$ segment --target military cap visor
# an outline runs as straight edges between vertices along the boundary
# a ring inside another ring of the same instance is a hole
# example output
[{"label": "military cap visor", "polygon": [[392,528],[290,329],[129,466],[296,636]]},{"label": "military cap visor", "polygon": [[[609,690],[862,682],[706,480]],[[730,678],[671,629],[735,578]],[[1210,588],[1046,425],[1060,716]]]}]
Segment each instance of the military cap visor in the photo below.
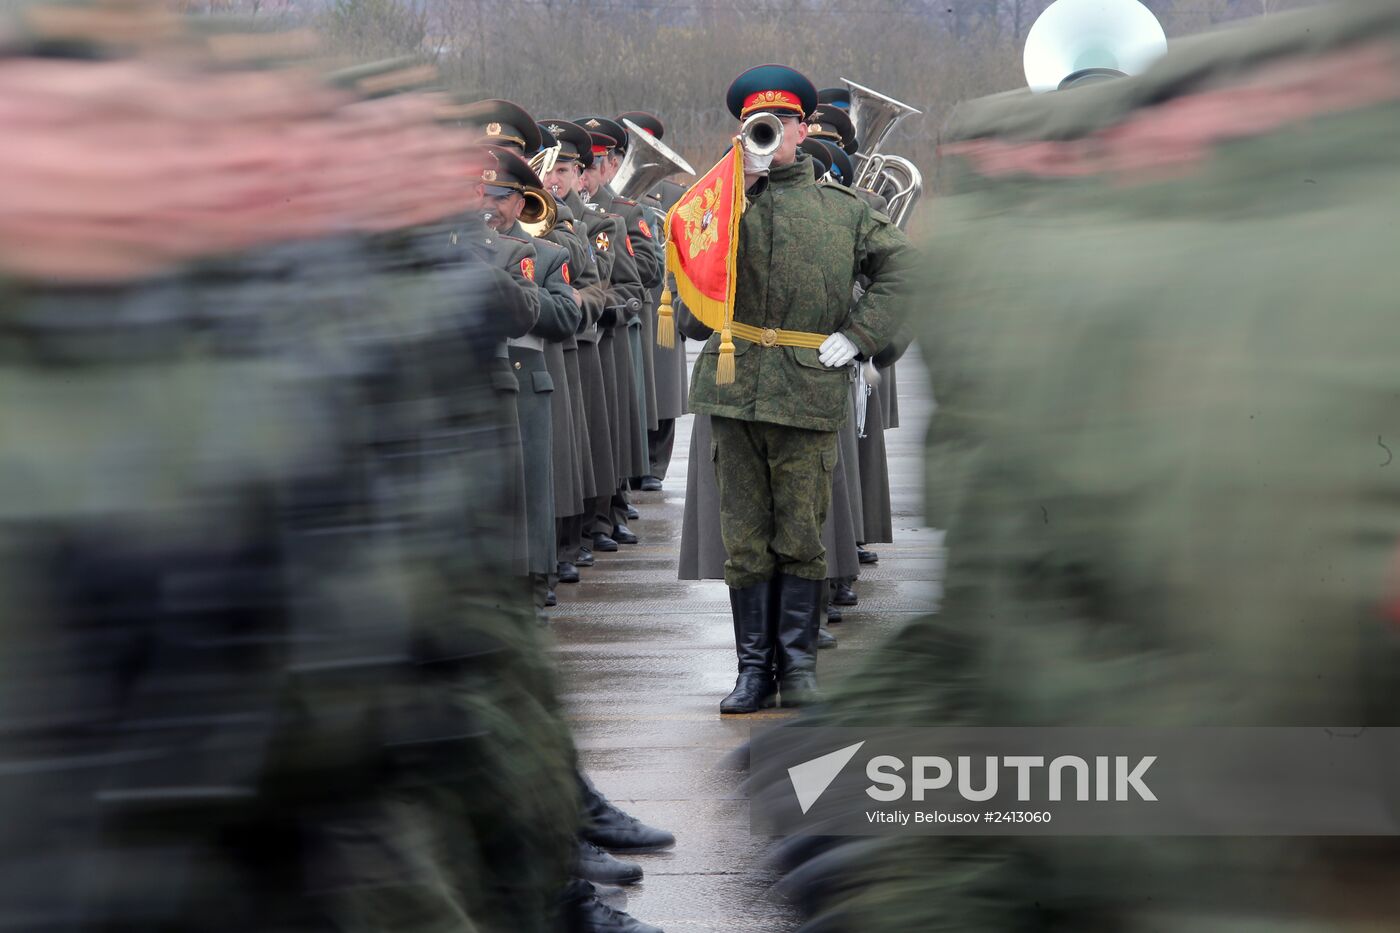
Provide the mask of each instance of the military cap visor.
[{"label": "military cap visor", "polygon": [[488,193],[499,197],[514,192],[518,192],[527,187],[542,188],[543,186],[538,176],[525,160],[509,149],[489,145],[484,147],[488,156],[486,165],[483,170],[481,179]]},{"label": "military cap visor", "polygon": [[[626,130],[617,122],[608,118],[594,115],[582,117],[574,121],[596,137],[601,136],[606,137],[611,142],[605,145],[604,149],[614,149],[624,153],[628,147],[628,139]],[[595,156],[598,153],[598,144],[595,140],[594,147]]]},{"label": "military cap visor", "polygon": [[831,158],[828,151],[828,147],[819,140],[810,137],[801,143],[799,147],[800,151],[809,154],[816,162],[818,166],[817,176],[821,177],[829,172],[831,168]]},{"label": "military cap visor", "polygon": [[614,121],[621,125],[625,119],[635,124],[657,139],[663,139],[665,134],[665,127],[661,120],[656,116],[647,112],[637,111],[620,114]]},{"label": "military cap visor", "polygon": [[593,160],[593,140],[591,134],[578,124],[560,119],[548,119],[540,124],[541,128],[555,139],[561,147],[559,158],[566,161],[577,161],[585,168],[591,165]]},{"label": "military cap visor", "polygon": [[473,103],[464,109],[462,119],[482,130],[486,143],[496,146],[518,146],[528,156],[540,150],[542,141],[534,119],[522,108],[512,102],[496,99],[488,99]]},{"label": "military cap visor", "polygon": [[818,104],[816,89],[806,77],[790,67],[776,64],[766,64],[751,68],[739,75],[730,86],[726,96],[727,108],[736,119],[743,119],[754,113],[764,111],[794,115],[805,118],[815,110]]},{"label": "military cap visor", "polygon": [[814,135],[818,138],[835,142],[849,153],[854,151],[857,144],[854,125],[847,113],[827,103],[818,106],[810,121],[809,135]]}]

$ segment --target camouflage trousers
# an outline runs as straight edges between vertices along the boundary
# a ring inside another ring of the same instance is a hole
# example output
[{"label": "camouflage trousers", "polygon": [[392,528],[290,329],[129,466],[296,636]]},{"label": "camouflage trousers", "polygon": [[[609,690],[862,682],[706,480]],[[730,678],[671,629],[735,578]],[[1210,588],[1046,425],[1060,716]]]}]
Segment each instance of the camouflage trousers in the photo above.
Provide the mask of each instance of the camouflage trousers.
[{"label": "camouflage trousers", "polygon": [[744,587],[762,582],[780,573],[812,580],[826,579],[826,562],[821,533],[832,494],[832,477],[837,455],[837,434],[769,423],[712,417],[712,454],[719,494],[721,536],[726,549],[725,580],[730,587]]}]

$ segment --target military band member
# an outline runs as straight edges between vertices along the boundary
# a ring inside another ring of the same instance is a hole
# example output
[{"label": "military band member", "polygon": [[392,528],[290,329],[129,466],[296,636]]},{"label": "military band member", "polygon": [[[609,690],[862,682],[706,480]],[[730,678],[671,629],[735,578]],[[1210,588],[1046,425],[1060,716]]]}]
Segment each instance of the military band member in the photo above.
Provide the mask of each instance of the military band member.
[{"label": "military band member", "polygon": [[618,195],[611,184],[621,166],[630,145],[628,133],[618,122],[602,117],[581,118],[583,126],[592,132],[604,134],[613,140],[613,144],[593,166],[601,185],[595,191],[594,200],[603,210],[621,215],[626,225],[627,246],[634,256],[644,292],[644,307],[635,319],[629,321],[628,336],[636,378],[639,426],[632,438],[628,486],[639,488],[641,480],[649,471],[647,440],[648,431],[656,427],[655,379],[653,349],[655,345],[655,304],[652,297],[661,284],[664,266],[664,254],[640,205],[634,200]]},{"label": "military band member", "polygon": [[[656,394],[656,427],[648,432],[648,449],[649,473],[640,481],[639,488],[644,491],[660,491],[673,455],[676,419],[686,413],[689,375],[684,335],[677,331],[674,346],[667,347],[655,344],[651,347],[654,363]],[[687,187],[664,178],[639,200],[659,247],[664,248],[664,220],[667,212],[685,191]],[[658,140],[665,139],[666,127],[660,118],[648,112],[634,111],[618,115],[617,123],[627,119]],[[664,287],[662,282],[652,289],[653,304],[652,315],[656,313]]]},{"label": "military band member", "polygon": [[[617,310],[608,310],[615,297],[610,291],[613,262],[611,223],[604,215],[587,207],[581,195],[583,171],[593,162],[593,137],[574,123],[555,118],[543,122],[562,148],[553,170],[544,180],[547,189],[559,199],[559,208],[569,216],[574,236],[586,252],[588,261],[580,268],[577,284],[585,298],[585,325],[578,335],[580,376],[583,387],[584,409],[588,432],[588,455],[593,475],[592,492],[586,497],[575,566],[585,568],[593,565],[595,544],[605,551],[617,551],[617,541],[611,537],[611,499],[617,484],[615,362],[611,321]],[[598,515],[610,515],[607,529],[596,527]]]},{"label": "military band member", "polygon": [[519,229],[518,218],[525,204],[523,189],[526,185],[538,186],[538,179],[523,159],[506,149],[488,149],[491,158],[482,172],[479,191],[485,203],[489,225],[501,247],[521,256],[517,264],[525,287],[537,290],[541,310],[539,319],[526,335],[507,340],[511,367],[521,385],[517,400],[525,478],[527,565],[538,609],[546,605],[549,593],[549,576],[556,571],[551,398],[554,386],[545,357],[545,344],[562,327],[557,295],[539,287],[538,247]]},{"label": "military band member", "polygon": [[[748,203],[739,228],[737,292],[734,309],[734,382],[717,385],[720,336],[710,338],[696,368],[691,389],[691,408],[712,415],[716,473],[739,664],[737,687],[721,704],[721,712],[752,712],[779,697],[784,705],[801,705],[816,694],[816,644],[827,568],[820,533],[829,506],[839,427],[850,415],[848,365],[860,355],[873,356],[888,343],[897,323],[911,259],[905,235],[843,187],[816,184],[810,156],[796,151],[806,136],[806,121],[818,104],[812,82],[788,67],[771,65],[749,69],[730,86],[726,103],[737,120],[761,111],[777,114],[783,126],[782,143],[770,159],[744,158]],[[852,286],[859,271],[872,283],[852,308]]]},{"label": "military band member", "polygon": [[[614,431],[615,468],[618,472],[615,489],[604,511],[597,516],[594,532],[595,550],[616,550],[618,544],[636,544],[636,535],[626,526],[629,505],[626,494],[628,479],[645,471],[644,397],[638,377],[639,366],[633,362],[641,352],[640,319],[645,310],[648,294],[639,273],[638,258],[647,254],[638,252],[627,232],[626,218],[599,205],[595,199],[612,200],[605,184],[617,167],[614,159],[610,166],[608,156],[618,145],[616,137],[607,132],[601,118],[586,118],[603,128],[590,131],[594,162],[583,172],[583,190],[589,200],[588,224],[596,250],[610,254],[610,298],[600,322],[610,329],[599,350],[608,344],[612,351],[612,370],[608,381],[614,390],[615,409],[609,408]],[[629,328],[636,330],[636,337],[629,336]]]},{"label": "military band member", "polygon": [[[559,151],[553,166],[541,179],[556,208],[557,221],[544,237],[569,251],[570,284],[580,297],[582,316],[577,334],[564,342],[564,355],[571,398],[577,455],[579,463],[582,503],[578,512],[560,519],[558,582],[579,583],[581,559],[591,565],[591,550],[586,560],[585,515],[592,516],[595,497],[612,489],[608,478],[600,486],[597,476],[612,477],[609,431],[602,375],[597,352],[597,322],[606,298],[583,228],[564,199],[577,186],[582,158],[591,159],[591,139],[583,129],[562,120],[539,124],[546,148],[558,145]],[[606,453],[606,463],[599,462],[600,451]]]}]

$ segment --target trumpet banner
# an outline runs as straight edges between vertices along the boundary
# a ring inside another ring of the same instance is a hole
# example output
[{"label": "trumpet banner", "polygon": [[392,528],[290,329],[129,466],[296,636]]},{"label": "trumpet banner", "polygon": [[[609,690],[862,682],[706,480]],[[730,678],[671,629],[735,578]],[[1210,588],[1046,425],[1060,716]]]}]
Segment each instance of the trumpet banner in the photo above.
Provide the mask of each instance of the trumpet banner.
[{"label": "trumpet banner", "polygon": [[739,224],[745,204],[742,149],[737,138],[728,153],[675,203],[667,215],[667,268],[674,275],[678,294],[692,314],[700,321],[721,334],[720,355],[717,372],[717,384],[727,384],[734,380],[734,345],[730,327],[735,301]]}]

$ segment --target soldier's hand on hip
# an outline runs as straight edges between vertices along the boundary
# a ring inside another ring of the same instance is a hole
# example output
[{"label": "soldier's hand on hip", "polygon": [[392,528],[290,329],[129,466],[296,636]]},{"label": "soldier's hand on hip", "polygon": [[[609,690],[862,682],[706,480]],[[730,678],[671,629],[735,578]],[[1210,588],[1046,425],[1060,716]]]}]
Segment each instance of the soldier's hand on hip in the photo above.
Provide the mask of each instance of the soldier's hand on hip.
[{"label": "soldier's hand on hip", "polygon": [[848,337],[840,333],[833,333],[824,341],[819,349],[819,359],[822,364],[831,368],[839,368],[848,364],[857,356],[859,349]]}]

